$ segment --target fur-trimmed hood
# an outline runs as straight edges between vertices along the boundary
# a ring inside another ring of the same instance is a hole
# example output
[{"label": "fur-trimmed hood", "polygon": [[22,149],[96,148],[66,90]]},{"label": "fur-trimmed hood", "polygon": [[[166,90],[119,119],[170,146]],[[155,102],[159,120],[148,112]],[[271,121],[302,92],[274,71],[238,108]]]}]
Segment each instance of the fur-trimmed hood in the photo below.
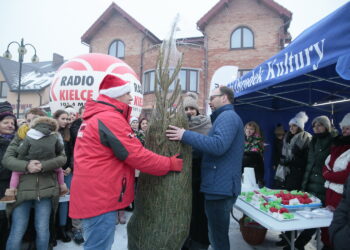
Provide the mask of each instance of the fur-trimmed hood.
[{"label": "fur-trimmed hood", "polygon": [[48,117],[37,117],[39,118],[35,118],[30,125],[30,127],[39,131],[46,135],[47,135],[53,132],[57,132],[58,130],[58,124],[56,120],[52,118]]}]

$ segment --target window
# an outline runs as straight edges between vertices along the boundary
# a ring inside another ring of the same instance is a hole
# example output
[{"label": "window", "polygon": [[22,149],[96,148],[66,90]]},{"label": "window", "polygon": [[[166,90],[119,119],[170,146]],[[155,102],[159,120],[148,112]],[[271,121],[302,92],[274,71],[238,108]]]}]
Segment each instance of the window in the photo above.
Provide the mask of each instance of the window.
[{"label": "window", "polygon": [[8,93],[8,85],[7,83],[2,81],[1,83],[0,81],[0,98],[6,98]]},{"label": "window", "polygon": [[119,40],[115,40],[110,44],[108,52],[109,55],[114,56],[118,58],[124,58],[125,56],[125,46],[123,42]]},{"label": "window", "polygon": [[[198,92],[198,84],[199,74],[198,70],[188,69],[181,69],[178,76],[180,81],[179,83],[182,91],[185,91]],[[143,86],[144,93],[147,93],[154,92],[155,71],[153,70],[154,71],[149,71],[144,73],[144,77]],[[174,90],[175,83],[172,83],[169,88],[169,90]],[[172,74],[173,70],[170,70],[169,74]]]},{"label": "window", "polygon": [[145,73],[144,74],[143,89],[144,93],[154,92],[155,88],[155,71],[150,71]]},{"label": "window", "polygon": [[249,28],[245,27],[240,27],[235,30],[234,31],[231,36],[231,49],[249,48],[253,48],[254,46],[254,37],[253,33]]}]

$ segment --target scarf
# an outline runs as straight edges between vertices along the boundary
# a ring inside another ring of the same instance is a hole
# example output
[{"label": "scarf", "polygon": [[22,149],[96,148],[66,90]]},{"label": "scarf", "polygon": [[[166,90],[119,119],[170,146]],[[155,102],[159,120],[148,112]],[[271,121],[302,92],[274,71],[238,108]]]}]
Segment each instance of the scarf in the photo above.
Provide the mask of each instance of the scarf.
[{"label": "scarf", "polygon": [[14,138],[14,134],[1,134],[0,136],[4,138],[9,141],[10,141]]}]

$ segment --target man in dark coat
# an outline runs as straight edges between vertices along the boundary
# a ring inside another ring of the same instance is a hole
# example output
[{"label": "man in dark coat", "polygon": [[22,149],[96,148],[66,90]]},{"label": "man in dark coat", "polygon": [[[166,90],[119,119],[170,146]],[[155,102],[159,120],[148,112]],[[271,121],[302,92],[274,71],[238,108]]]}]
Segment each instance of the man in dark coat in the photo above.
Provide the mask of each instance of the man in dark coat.
[{"label": "man in dark coat", "polygon": [[350,243],[350,178],[349,176],[346,183],[344,189],[343,198],[340,203],[336,209],[334,213],[333,219],[329,228],[329,232],[331,241],[335,250],[344,250],[349,249]]},{"label": "man in dark coat", "polygon": [[212,126],[207,136],[205,135],[174,126],[170,126],[170,129],[166,131],[170,140],[181,140],[182,142],[190,145],[195,149],[202,152],[203,156],[201,172],[201,186],[200,191],[204,193],[205,199],[205,210],[208,221],[209,237],[212,248],[216,250],[230,250],[230,245],[228,236],[230,217],[230,212],[235,201],[241,190],[241,172],[244,147],[244,133],[243,124],[240,118],[234,110],[233,103],[233,90],[227,87],[221,87],[214,90],[211,95],[209,104],[214,112],[211,114]]}]

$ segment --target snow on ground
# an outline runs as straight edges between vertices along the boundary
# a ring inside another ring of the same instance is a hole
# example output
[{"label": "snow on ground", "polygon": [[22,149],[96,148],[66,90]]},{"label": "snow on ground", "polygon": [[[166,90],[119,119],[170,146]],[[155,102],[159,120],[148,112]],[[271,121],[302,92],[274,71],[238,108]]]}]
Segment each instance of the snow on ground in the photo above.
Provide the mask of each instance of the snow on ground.
[{"label": "snow on ground", "polygon": [[[282,247],[276,247],[275,243],[280,240],[278,236],[279,232],[269,230],[266,235],[265,241],[260,245],[256,246],[252,246],[245,242],[240,232],[239,225],[235,220],[231,218],[230,226],[230,230],[229,234],[231,246],[231,250],[235,249],[244,250],[263,250],[278,249],[282,249]],[[116,227],[114,243],[112,249],[115,250],[127,250],[127,233],[126,224],[123,225],[119,224]],[[79,250],[83,249],[83,245],[79,246],[72,241],[68,243],[64,243],[58,240],[58,245],[53,250]],[[313,240],[304,248],[307,250],[316,250],[316,245],[315,240]],[[235,210],[235,217],[240,218],[243,214]],[[126,211],[127,220],[129,220],[132,213]],[[210,247],[209,250],[213,250]]]}]

